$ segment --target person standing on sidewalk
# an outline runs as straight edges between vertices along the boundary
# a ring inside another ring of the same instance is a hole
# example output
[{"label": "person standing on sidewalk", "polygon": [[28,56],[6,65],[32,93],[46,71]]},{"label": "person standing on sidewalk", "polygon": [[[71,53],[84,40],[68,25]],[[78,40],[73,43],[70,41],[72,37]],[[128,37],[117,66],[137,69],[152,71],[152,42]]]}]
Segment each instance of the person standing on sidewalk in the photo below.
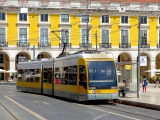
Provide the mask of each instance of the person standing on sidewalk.
[{"label": "person standing on sidewalk", "polygon": [[155,86],[156,89],[157,84],[159,88],[160,87],[159,83],[159,79],[157,75]]},{"label": "person standing on sidewalk", "polygon": [[146,91],[147,81],[145,76],[143,76],[142,83],[143,92],[145,92]]}]

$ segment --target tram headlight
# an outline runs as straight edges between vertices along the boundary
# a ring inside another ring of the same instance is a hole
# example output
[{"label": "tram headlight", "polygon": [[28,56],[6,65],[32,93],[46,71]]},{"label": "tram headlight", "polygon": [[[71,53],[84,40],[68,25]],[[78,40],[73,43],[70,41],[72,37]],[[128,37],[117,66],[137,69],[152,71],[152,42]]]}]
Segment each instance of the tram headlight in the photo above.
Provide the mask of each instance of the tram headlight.
[{"label": "tram headlight", "polygon": [[112,86],[111,89],[117,89],[119,87],[115,86]]},{"label": "tram headlight", "polygon": [[90,87],[90,90],[95,90],[97,88],[95,87]]}]

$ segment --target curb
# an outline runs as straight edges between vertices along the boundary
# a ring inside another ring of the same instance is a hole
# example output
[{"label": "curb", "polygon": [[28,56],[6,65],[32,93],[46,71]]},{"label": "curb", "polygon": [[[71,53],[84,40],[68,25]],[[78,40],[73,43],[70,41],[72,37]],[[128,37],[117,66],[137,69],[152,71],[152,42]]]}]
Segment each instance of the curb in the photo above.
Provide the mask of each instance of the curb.
[{"label": "curb", "polygon": [[153,104],[138,102],[125,100],[119,99],[116,101],[114,102],[116,103],[128,105],[139,107],[145,108],[149,109],[156,110],[160,111],[160,105]]}]

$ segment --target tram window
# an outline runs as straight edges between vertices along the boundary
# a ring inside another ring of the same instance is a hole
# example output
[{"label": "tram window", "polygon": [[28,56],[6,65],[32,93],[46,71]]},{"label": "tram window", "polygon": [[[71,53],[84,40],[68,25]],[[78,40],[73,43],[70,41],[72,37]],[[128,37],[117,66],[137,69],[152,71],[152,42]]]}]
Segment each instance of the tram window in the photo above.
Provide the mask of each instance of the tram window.
[{"label": "tram window", "polygon": [[87,81],[86,77],[86,73],[85,66],[80,65],[79,68],[79,78],[80,82],[79,80],[79,85],[82,86],[87,89],[87,84],[86,79]]},{"label": "tram window", "polygon": [[30,82],[33,82],[34,80],[34,69],[30,69]]},{"label": "tram window", "polygon": [[18,81],[22,81],[22,70],[18,70]]},{"label": "tram window", "polygon": [[85,66],[80,65],[79,68],[79,77],[80,81],[83,81],[81,82],[86,81],[86,77]]},{"label": "tram window", "polygon": [[59,69],[60,68],[55,68],[55,84],[61,84],[60,76]]},{"label": "tram window", "polygon": [[77,66],[70,66],[69,69],[69,84],[72,85],[77,85]]},{"label": "tram window", "polygon": [[68,77],[69,73],[68,75],[69,71],[69,68],[68,67],[64,67],[63,76],[65,85],[66,84],[68,84]]},{"label": "tram window", "polygon": [[35,69],[35,82],[39,82],[40,76],[40,70],[39,69]]},{"label": "tram window", "polygon": [[53,69],[49,68],[48,69],[47,75],[48,83],[51,83],[52,79],[52,70]]},{"label": "tram window", "polygon": [[65,80],[64,82],[64,77],[63,72],[64,74],[64,70],[61,66],[60,71],[59,76],[60,74],[59,79],[61,80],[61,84],[67,84]]},{"label": "tram window", "polygon": [[30,70],[28,69],[25,70],[25,74],[26,78],[25,76],[25,82],[29,82],[30,80]]},{"label": "tram window", "polygon": [[48,69],[44,68],[46,69],[43,69],[43,82],[48,82]]},{"label": "tram window", "polygon": [[21,73],[22,77],[22,81],[25,81],[25,75],[24,77],[25,71],[26,70],[22,70],[22,75]]}]

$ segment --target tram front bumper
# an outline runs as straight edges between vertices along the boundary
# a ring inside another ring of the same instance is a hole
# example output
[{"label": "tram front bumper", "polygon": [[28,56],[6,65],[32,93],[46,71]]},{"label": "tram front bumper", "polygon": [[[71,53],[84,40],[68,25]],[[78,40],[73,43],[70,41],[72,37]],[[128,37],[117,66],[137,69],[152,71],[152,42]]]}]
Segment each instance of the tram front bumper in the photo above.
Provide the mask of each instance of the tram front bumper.
[{"label": "tram front bumper", "polygon": [[93,100],[107,100],[118,99],[118,93],[111,93],[109,94],[79,94],[79,101]]}]

